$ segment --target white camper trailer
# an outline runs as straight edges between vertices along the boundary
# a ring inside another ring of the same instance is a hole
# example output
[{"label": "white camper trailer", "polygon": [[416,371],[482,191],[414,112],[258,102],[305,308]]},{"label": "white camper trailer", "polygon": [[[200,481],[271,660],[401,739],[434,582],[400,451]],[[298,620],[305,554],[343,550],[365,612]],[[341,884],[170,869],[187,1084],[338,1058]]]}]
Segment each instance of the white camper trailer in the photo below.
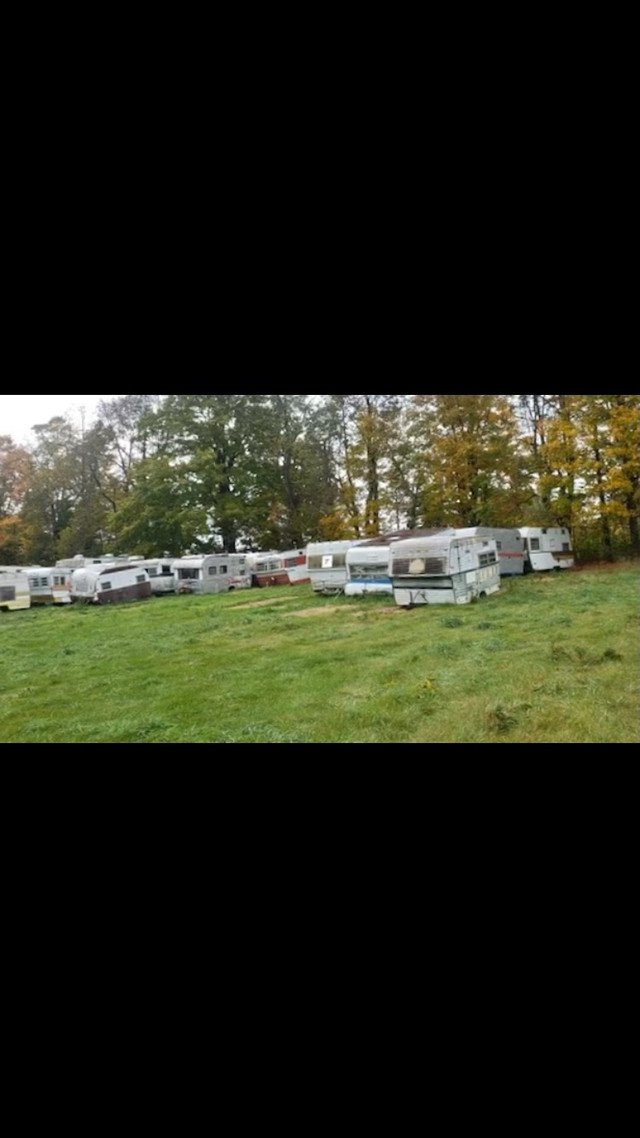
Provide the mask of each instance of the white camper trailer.
[{"label": "white camper trailer", "polygon": [[228,592],[241,588],[249,588],[251,584],[251,577],[244,554],[212,554],[208,555],[192,555],[174,560],[172,564],[174,579],[174,592],[182,594],[203,594]]},{"label": "white camper trailer", "polygon": [[0,612],[31,608],[31,596],[27,573],[24,569],[10,566],[2,566],[0,570]]},{"label": "white camper trailer", "polygon": [[72,570],[61,567],[46,567],[32,566],[25,569],[28,577],[32,605],[63,604],[71,603],[71,584]]},{"label": "white camper trailer", "polygon": [[495,540],[499,556],[500,576],[506,576],[523,575],[525,563],[525,543],[520,528],[478,526],[456,529],[451,532],[462,537],[477,537]]},{"label": "white camper trailer", "polygon": [[327,542],[310,543],[307,547],[307,560],[309,576],[313,592],[335,595],[342,593],[347,581],[346,556],[348,550],[360,542],[353,540],[340,540]]},{"label": "white camper trailer", "polygon": [[152,594],[159,595],[175,592],[175,578],[173,570],[174,558],[162,558],[142,559],[134,563],[148,573],[151,586]]},{"label": "white camper trailer", "polygon": [[389,572],[390,553],[391,543],[387,541],[381,544],[376,540],[362,542],[349,548],[346,553],[346,582],[344,586],[345,596],[361,596],[372,593],[393,594],[393,588]]},{"label": "white camper trailer", "polygon": [[407,539],[392,544],[390,556],[390,571],[395,601],[399,606],[409,608],[419,604],[464,604],[498,591],[500,587],[500,571],[497,548],[495,540],[473,537],[460,537],[446,531],[432,537]]},{"label": "white camper trailer", "polygon": [[525,546],[525,572],[567,569],[574,567],[574,557],[570,531],[565,527],[521,527],[520,532],[523,538]]},{"label": "white camper trailer", "polygon": [[101,605],[143,599],[151,596],[151,586],[148,573],[137,565],[132,565],[111,563],[103,565],[92,565],[74,570],[71,581],[71,593],[74,601],[83,601]]}]

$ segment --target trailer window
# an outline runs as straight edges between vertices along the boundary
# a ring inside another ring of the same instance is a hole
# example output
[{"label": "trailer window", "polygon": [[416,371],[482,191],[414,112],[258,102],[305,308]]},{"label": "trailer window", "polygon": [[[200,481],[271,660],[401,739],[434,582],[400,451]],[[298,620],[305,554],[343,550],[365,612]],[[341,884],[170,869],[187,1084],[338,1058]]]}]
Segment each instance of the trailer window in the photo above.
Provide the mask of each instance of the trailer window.
[{"label": "trailer window", "polygon": [[369,579],[379,578],[387,573],[387,566],[381,563],[376,564],[366,563],[359,563],[350,566],[350,571],[352,578]]},{"label": "trailer window", "polygon": [[106,591],[107,590],[111,590],[112,586],[112,583],[108,581],[103,581],[101,584],[101,588]]},{"label": "trailer window", "polygon": [[10,601],[14,601],[16,598],[16,592],[15,587],[2,586],[4,587],[0,587],[0,601],[6,602]]},{"label": "trailer window", "polygon": [[540,551],[540,539],[534,538],[530,538],[530,548],[532,552]]},{"label": "trailer window", "polygon": [[496,563],[497,559],[496,554],[492,551],[487,553],[483,553],[479,555],[479,566],[484,567],[489,566]]},{"label": "trailer window", "polygon": [[199,573],[198,569],[192,568],[178,568],[178,576],[180,580],[195,580],[199,579]]},{"label": "trailer window", "polygon": [[142,584],[146,582],[146,578],[147,579],[145,574],[141,574],[136,576],[136,581],[138,584]]},{"label": "trailer window", "polygon": [[218,570],[217,566],[210,566],[209,569],[209,576],[217,576],[218,572]]},{"label": "trailer window", "polygon": [[220,566],[220,575],[227,575],[229,571],[227,565],[222,565],[224,566]]},{"label": "trailer window", "polygon": [[571,547],[569,542],[563,542],[563,553],[570,553],[571,551]]}]

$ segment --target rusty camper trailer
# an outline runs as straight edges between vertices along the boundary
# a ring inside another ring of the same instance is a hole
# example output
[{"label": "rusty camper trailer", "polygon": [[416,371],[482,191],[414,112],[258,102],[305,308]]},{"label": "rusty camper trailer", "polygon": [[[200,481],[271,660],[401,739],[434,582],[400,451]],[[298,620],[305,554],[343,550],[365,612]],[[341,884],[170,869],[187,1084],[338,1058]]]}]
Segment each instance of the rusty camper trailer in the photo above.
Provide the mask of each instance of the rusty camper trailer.
[{"label": "rusty camper trailer", "polygon": [[409,608],[422,604],[464,604],[499,591],[500,587],[500,570],[496,540],[484,538],[455,536],[455,531],[446,531],[430,537],[404,539],[391,546],[390,573],[395,601],[399,606]]},{"label": "rusty camper trailer", "polygon": [[172,564],[174,579],[174,592],[181,594],[203,594],[229,592],[241,588],[248,588],[252,584],[245,554],[222,554],[190,555],[174,560]]},{"label": "rusty camper trailer", "polygon": [[113,562],[109,564],[95,564],[74,570],[71,581],[71,594],[74,601],[87,602],[101,605],[125,602],[148,598],[153,594],[148,573],[137,564],[120,564]]},{"label": "rusty camper trailer", "polygon": [[260,552],[248,555],[252,586],[261,588],[279,585],[295,585],[309,582],[309,575],[306,550],[297,548],[282,552]]}]

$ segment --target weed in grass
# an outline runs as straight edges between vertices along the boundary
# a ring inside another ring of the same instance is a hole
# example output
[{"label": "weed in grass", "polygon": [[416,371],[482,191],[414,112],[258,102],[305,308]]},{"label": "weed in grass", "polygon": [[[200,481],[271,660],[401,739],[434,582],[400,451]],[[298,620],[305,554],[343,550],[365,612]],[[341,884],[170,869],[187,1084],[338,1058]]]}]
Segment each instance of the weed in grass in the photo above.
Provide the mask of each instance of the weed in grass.
[{"label": "weed in grass", "polygon": [[461,645],[448,643],[439,643],[441,644],[436,644],[432,650],[438,655],[447,658],[454,658],[460,655],[463,651],[463,646]]},{"label": "weed in grass", "polygon": [[464,622],[461,618],[457,617],[448,617],[441,622],[444,627],[450,629],[455,629],[464,626]]},{"label": "weed in grass", "polygon": [[552,661],[557,664],[568,664],[574,667],[581,668],[595,667],[607,661],[620,661],[624,658],[612,648],[607,648],[603,653],[597,653],[582,645],[557,645],[552,648]]},{"label": "weed in grass", "polygon": [[526,703],[520,704],[503,706],[499,704],[494,707],[489,709],[487,715],[489,730],[494,733],[503,734],[512,730],[517,726],[522,715],[531,709],[531,705]]}]

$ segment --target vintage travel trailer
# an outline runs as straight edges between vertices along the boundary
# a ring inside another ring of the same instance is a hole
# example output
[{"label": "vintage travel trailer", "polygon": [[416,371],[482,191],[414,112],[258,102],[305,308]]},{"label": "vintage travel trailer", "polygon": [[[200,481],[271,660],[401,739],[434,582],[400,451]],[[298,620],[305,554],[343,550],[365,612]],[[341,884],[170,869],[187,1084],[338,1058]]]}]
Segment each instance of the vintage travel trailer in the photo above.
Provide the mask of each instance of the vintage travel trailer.
[{"label": "vintage travel trailer", "polygon": [[307,554],[306,549],[294,549],[286,551],[282,554],[284,565],[290,585],[307,584],[310,582],[308,567]]},{"label": "vintage travel trailer", "polygon": [[399,606],[409,608],[422,604],[465,604],[500,590],[500,570],[496,540],[472,536],[466,537],[456,536],[454,531],[444,531],[436,535],[424,538],[411,538],[399,541],[390,547],[390,573],[395,601]]},{"label": "vintage travel trailer", "polygon": [[160,558],[142,559],[134,563],[148,573],[153,595],[160,595],[175,592],[175,578],[173,570],[174,559],[170,557]]},{"label": "vintage travel trailer", "polygon": [[101,604],[117,603],[147,598],[153,594],[148,573],[138,565],[119,564],[118,563],[92,565],[74,570],[71,580],[71,593],[73,600]]},{"label": "vintage travel trailer", "polygon": [[522,575],[525,570],[525,541],[519,528],[478,526],[456,529],[452,531],[458,536],[467,537],[479,537],[495,540],[499,556],[500,576],[507,576]]},{"label": "vintage travel trailer", "polygon": [[71,587],[72,570],[61,567],[47,567],[31,566],[26,569],[28,579],[32,605],[67,604],[72,602]]},{"label": "vintage travel trailer", "polygon": [[313,592],[335,595],[343,593],[347,580],[346,557],[348,549],[360,544],[356,539],[309,543],[307,547],[307,557],[309,577]]},{"label": "vintage travel trailer", "polygon": [[309,576],[306,549],[293,549],[283,552],[272,552],[256,553],[247,555],[251,576],[251,582],[254,587],[266,587],[278,585],[295,585],[309,582]]},{"label": "vintage travel trailer", "polygon": [[0,613],[22,609],[27,609],[31,607],[31,594],[26,570],[13,566],[0,566]]},{"label": "vintage travel trailer", "polygon": [[519,531],[523,538],[525,547],[525,559],[524,572],[556,570],[572,568],[575,562],[570,532],[567,527],[521,527]]},{"label": "vintage travel trailer", "polygon": [[172,564],[174,579],[174,592],[182,594],[203,594],[228,592],[241,588],[251,587],[251,576],[247,564],[246,554],[224,554],[192,555],[174,560]]},{"label": "vintage travel trailer", "polygon": [[372,593],[393,594],[393,588],[389,572],[390,550],[391,544],[387,539],[381,544],[379,539],[361,542],[347,549],[345,558],[346,580],[344,587],[344,596],[361,596]]}]

